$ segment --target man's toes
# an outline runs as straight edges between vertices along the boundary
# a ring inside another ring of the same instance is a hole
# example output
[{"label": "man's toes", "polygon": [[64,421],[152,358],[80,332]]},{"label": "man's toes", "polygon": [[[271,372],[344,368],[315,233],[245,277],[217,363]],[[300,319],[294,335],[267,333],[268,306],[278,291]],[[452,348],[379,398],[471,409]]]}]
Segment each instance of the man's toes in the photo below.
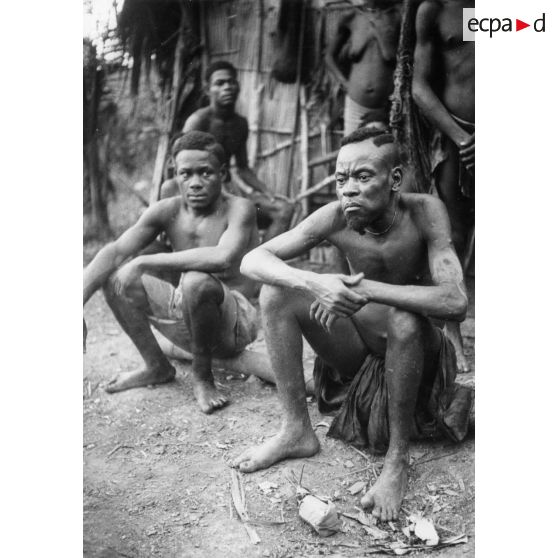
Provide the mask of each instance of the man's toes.
[{"label": "man's toes", "polygon": [[246,460],[246,461],[241,462],[238,467],[238,469],[242,472],[244,472],[248,473],[253,471],[255,467],[254,463],[250,460]]},{"label": "man's toes", "polygon": [[372,496],[365,494],[361,499],[361,505],[364,507],[369,507],[371,506],[373,501]]}]

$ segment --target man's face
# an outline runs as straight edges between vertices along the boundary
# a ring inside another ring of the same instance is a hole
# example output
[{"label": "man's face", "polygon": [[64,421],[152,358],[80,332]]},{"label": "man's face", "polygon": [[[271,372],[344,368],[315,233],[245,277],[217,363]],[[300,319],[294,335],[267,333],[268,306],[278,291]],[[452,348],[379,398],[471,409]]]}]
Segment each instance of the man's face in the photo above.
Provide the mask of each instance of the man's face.
[{"label": "man's face", "polygon": [[371,138],[361,142],[345,145],[340,149],[336,166],[336,192],[349,227],[360,232],[367,226],[384,215],[389,205],[395,186],[399,186],[400,178],[400,171],[392,168],[392,144],[387,144],[380,147],[375,146]]},{"label": "man's face", "polygon": [[221,69],[212,73],[208,87],[210,100],[219,106],[228,107],[235,104],[239,93],[239,85],[232,71],[225,69]]},{"label": "man's face", "polygon": [[204,150],[182,150],[176,156],[175,161],[177,178],[181,194],[186,205],[193,208],[202,210],[211,206],[221,194],[223,174],[223,167],[214,155]]}]

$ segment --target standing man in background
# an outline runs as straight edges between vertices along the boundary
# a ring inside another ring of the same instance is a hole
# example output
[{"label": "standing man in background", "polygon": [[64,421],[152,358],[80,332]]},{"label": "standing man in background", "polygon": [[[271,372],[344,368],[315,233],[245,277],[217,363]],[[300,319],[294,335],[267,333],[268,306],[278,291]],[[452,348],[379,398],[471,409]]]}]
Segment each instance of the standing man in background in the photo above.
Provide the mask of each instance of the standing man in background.
[{"label": "standing man in background", "polygon": [[[191,114],[184,124],[183,132],[197,130],[212,134],[225,151],[228,168],[234,155],[238,176],[248,187],[231,183],[230,174],[223,185],[231,194],[247,197],[256,205],[259,226],[266,229],[263,240],[267,240],[288,229],[294,208],[291,203],[269,193],[265,185],[248,165],[247,151],[248,127],[247,119],[235,112],[235,104],[240,91],[235,67],[227,61],[216,61],[208,67],[205,77],[207,91],[210,101],[209,106],[200,109]],[[163,182],[161,193],[162,198],[177,195],[177,186],[175,178]]]},{"label": "standing man in background", "polygon": [[[475,75],[474,42],[464,42],[462,34],[463,8],[474,8],[473,0],[425,0],[418,8],[416,19],[416,31],[417,39],[414,57],[413,98],[425,116],[435,129],[432,141],[430,155],[434,190],[446,205],[450,219],[453,240],[458,256],[463,261],[468,236],[474,222],[475,110]],[[468,371],[469,367],[464,355],[462,338],[458,323],[447,322],[446,330],[456,349],[459,371]]]}]

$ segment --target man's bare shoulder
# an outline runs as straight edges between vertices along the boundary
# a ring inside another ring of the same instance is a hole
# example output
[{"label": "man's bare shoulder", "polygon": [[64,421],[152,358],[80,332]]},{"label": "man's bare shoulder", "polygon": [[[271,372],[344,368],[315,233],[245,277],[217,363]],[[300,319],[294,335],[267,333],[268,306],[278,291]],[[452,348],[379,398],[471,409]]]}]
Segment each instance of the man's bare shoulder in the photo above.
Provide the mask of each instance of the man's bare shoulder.
[{"label": "man's bare shoulder", "polygon": [[443,202],[438,198],[429,194],[414,194],[410,193],[401,195],[401,199],[405,205],[409,210],[414,221],[421,231],[428,236],[434,231],[445,231],[448,227],[449,221],[447,211]]},{"label": "man's bare shoulder", "polygon": [[212,110],[210,106],[206,106],[199,109],[192,113],[187,119],[184,125],[183,131],[195,130],[200,131],[207,131],[212,117]]},{"label": "man's bare shoulder", "polygon": [[423,0],[419,6],[416,16],[416,21],[417,29],[427,29],[435,24],[441,11],[443,10],[443,4],[438,0]]},{"label": "man's bare shoulder", "polygon": [[327,238],[337,233],[346,228],[346,221],[342,211],[340,201],[335,201],[327,204],[318,209],[307,217],[301,224],[305,224],[307,229],[311,229],[315,231],[325,238]]},{"label": "man's bare shoulder", "polygon": [[227,211],[229,215],[237,215],[242,216],[247,218],[256,216],[256,209],[254,205],[250,200],[237,196],[230,194],[224,194],[224,198],[226,202],[227,206]]}]

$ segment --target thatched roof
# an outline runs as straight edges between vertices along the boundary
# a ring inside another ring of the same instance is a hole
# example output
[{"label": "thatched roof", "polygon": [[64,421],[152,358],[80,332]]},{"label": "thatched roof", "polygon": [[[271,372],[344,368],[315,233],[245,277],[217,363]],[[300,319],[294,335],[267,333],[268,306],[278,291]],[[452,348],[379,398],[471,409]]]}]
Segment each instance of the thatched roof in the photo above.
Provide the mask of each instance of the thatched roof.
[{"label": "thatched roof", "polygon": [[[172,77],[175,50],[178,33],[180,27],[182,10],[187,9],[192,19],[196,16],[196,2],[181,0],[125,0],[118,18],[118,31],[124,49],[133,59],[131,82],[132,93],[136,94],[138,90],[140,77],[143,70],[149,71],[153,61],[162,81],[163,87],[168,85]],[[198,47],[197,32],[189,45],[190,49]],[[195,25],[192,20],[191,27],[195,31]]]}]

